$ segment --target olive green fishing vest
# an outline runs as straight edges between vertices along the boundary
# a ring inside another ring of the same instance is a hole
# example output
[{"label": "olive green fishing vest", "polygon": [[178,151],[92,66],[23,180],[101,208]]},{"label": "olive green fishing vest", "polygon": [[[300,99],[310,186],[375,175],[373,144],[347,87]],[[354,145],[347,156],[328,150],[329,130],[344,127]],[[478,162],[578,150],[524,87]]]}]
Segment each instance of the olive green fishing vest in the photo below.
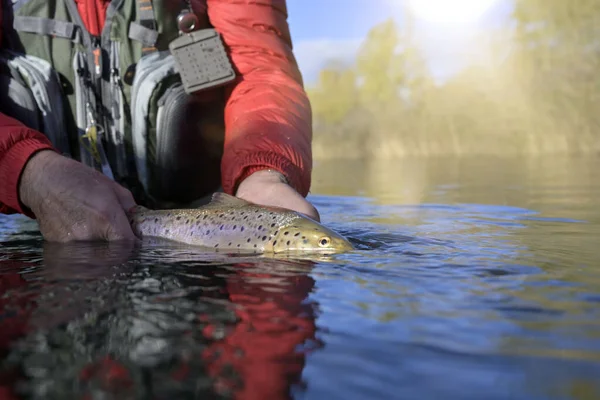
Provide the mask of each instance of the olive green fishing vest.
[{"label": "olive green fishing vest", "polygon": [[152,177],[157,145],[157,132],[169,130],[169,120],[176,117],[178,104],[197,91],[230,82],[235,76],[218,35],[212,28],[182,33],[178,17],[189,8],[189,2],[168,0],[112,0],[107,8],[105,24],[100,36],[90,35],[85,27],[74,0],[3,0],[3,47],[0,53],[0,83],[9,95],[3,99],[0,110],[44,133],[59,151],[99,170],[109,177],[130,187],[138,184],[147,192],[152,192]]}]

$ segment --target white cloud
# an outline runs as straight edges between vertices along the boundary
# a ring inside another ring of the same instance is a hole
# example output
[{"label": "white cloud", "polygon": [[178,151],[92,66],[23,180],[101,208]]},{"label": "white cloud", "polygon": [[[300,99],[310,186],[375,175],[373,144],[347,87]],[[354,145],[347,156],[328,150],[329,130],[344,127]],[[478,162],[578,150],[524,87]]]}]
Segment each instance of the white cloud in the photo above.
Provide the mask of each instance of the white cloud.
[{"label": "white cloud", "polygon": [[301,40],[294,43],[294,53],[306,83],[313,83],[317,77],[319,72],[329,60],[338,60],[347,63],[353,63],[362,39],[335,39],[321,38],[323,39],[305,40]]}]

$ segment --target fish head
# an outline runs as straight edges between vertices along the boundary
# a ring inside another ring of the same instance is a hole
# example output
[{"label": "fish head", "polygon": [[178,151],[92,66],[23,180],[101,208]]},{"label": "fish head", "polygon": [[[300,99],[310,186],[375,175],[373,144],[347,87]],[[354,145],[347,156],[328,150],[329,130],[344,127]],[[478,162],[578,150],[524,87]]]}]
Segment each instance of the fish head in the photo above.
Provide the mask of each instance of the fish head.
[{"label": "fish head", "polygon": [[300,217],[291,221],[291,223],[280,228],[271,242],[273,253],[297,252],[339,253],[354,250],[354,246],[345,238],[339,234],[315,221],[306,217]]}]

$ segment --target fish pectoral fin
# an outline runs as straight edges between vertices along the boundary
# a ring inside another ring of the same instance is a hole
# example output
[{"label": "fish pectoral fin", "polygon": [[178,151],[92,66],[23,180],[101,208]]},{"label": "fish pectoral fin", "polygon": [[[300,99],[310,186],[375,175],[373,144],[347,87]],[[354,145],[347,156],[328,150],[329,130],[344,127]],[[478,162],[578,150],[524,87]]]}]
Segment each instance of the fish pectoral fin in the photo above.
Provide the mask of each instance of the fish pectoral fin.
[{"label": "fish pectoral fin", "polygon": [[237,197],[232,196],[222,192],[215,192],[212,196],[209,206],[241,206],[251,204],[244,200]]},{"label": "fish pectoral fin", "polygon": [[125,212],[130,215],[133,214],[138,213],[151,211],[151,210],[143,206],[139,205],[135,205]]}]

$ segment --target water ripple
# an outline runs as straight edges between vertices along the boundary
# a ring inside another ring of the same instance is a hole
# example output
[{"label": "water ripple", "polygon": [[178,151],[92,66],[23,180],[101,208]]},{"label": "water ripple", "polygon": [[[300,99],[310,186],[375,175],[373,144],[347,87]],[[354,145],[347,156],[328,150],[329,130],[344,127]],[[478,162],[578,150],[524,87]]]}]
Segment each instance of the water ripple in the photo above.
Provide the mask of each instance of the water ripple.
[{"label": "water ripple", "polygon": [[[18,216],[0,216],[0,397],[9,392],[31,399],[74,398],[136,399],[147,398],[302,398],[385,399],[389,398],[516,399],[600,399],[600,270],[598,266],[600,222],[597,205],[598,182],[576,182],[573,177],[531,180],[517,170],[505,185],[478,177],[447,176],[445,170],[418,194],[420,202],[410,202],[392,186],[374,192],[361,187],[347,194],[311,196],[325,223],[350,238],[357,250],[346,254],[306,259],[214,254],[181,245],[148,242],[135,246],[123,244],[51,244],[43,242],[33,222]],[[494,171],[514,167],[494,164]]]}]

